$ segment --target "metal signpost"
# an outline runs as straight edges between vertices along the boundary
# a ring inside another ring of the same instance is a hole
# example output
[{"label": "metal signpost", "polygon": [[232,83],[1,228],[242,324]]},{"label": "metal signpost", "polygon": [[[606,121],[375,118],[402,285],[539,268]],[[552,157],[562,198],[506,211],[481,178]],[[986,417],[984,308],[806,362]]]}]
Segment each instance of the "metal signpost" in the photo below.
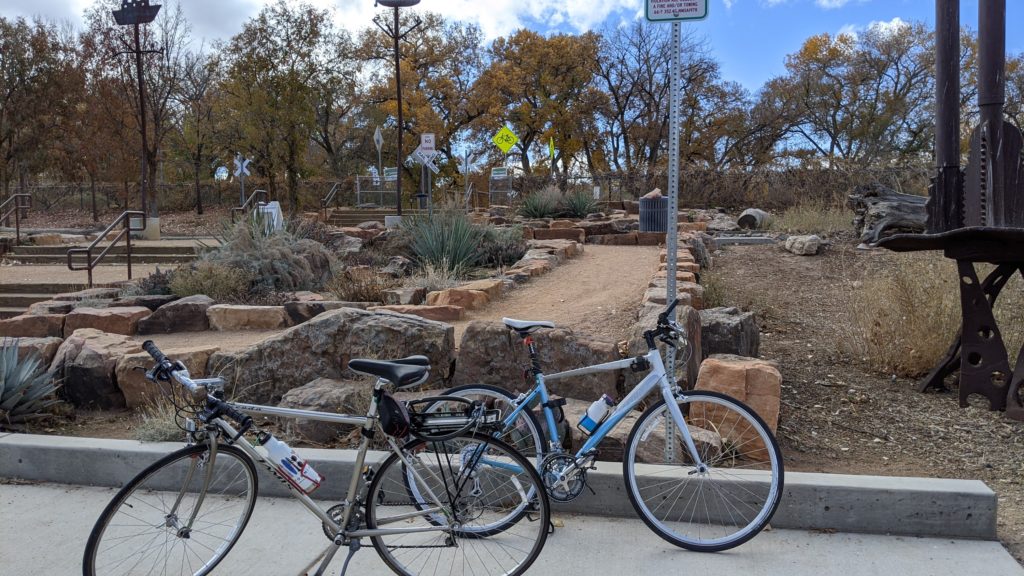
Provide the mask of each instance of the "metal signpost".
[{"label": "metal signpost", "polygon": [[[647,20],[654,22],[672,22],[671,39],[669,166],[668,197],[669,201],[666,246],[666,270],[667,288],[666,301],[671,303],[677,296],[677,283],[676,279],[678,239],[678,197],[680,185],[679,172],[679,143],[680,137],[679,120],[681,91],[680,78],[681,20],[705,19],[707,12],[707,0],[646,0],[645,13]],[[665,443],[666,457],[670,462],[674,460],[674,431],[672,426],[668,426]],[[674,384],[676,353],[671,349],[667,355],[666,373]],[[673,309],[671,320],[675,320],[675,313]]]},{"label": "metal signpost", "polygon": [[429,133],[421,134],[421,139],[420,146],[413,152],[412,157],[415,162],[421,164],[422,176],[421,181],[420,208],[423,209],[423,204],[427,204],[432,215],[432,202],[430,201],[431,195],[432,181],[431,174],[438,174],[439,170],[434,161],[438,154],[435,148],[435,139],[434,134]]},{"label": "metal signpost", "polygon": [[248,167],[252,160],[246,158],[239,153],[233,161],[235,168],[233,173],[235,177],[239,178],[241,183],[240,202],[239,206],[244,206],[246,201],[245,188],[245,177],[251,174]]},{"label": "metal signpost", "polygon": [[373,139],[378,153],[377,178],[380,179],[383,173],[382,164],[382,155],[383,135],[380,127],[378,126],[375,131]]}]

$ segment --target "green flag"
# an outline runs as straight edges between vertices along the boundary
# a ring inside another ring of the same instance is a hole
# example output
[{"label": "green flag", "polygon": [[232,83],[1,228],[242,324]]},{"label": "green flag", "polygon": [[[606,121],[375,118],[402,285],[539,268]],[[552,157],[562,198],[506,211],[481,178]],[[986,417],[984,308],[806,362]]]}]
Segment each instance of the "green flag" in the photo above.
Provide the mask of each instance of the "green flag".
[{"label": "green flag", "polygon": [[553,140],[553,136],[549,140],[549,152],[552,163],[554,162],[555,156],[555,148]]}]

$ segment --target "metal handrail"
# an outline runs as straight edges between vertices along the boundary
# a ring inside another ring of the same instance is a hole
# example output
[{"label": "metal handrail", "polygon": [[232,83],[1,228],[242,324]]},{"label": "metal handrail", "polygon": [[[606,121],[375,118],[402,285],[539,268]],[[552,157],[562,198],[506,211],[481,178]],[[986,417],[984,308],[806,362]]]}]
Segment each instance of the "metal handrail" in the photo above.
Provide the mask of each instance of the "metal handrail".
[{"label": "metal handrail", "polygon": [[[255,190],[241,206],[232,208],[230,213],[232,223],[236,222],[236,215],[252,211],[261,206],[265,206],[267,204],[268,194],[266,190]],[[256,199],[258,198],[262,198],[262,200]]]},{"label": "metal handrail", "polygon": [[[125,211],[119,216],[87,247],[75,247],[67,250],[67,266],[69,270],[75,271],[86,270],[88,274],[88,287],[93,288],[93,269],[106,255],[111,248],[123,237],[125,238],[128,280],[132,280],[131,253],[131,232],[143,232],[146,227],[146,216],[144,212],[138,211]],[[113,240],[93,259],[92,252],[119,224],[123,224],[123,228]],[[75,267],[73,260],[74,254],[86,254],[86,262],[84,267]],[[131,222],[132,217],[141,219],[142,228],[133,228]]]},{"label": "metal handrail", "polygon": [[[0,204],[0,222],[6,222],[9,226],[9,219],[13,212],[15,223],[15,245],[20,245],[20,222],[23,211],[32,208],[32,196],[28,193],[16,193]],[[5,212],[3,211],[10,204],[14,205]]]},{"label": "metal handrail", "polygon": [[326,196],[321,199],[321,208],[322,218],[325,222],[327,218],[327,208],[331,202],[335,202],[338,190],[340,186],[341,182],[336,182]]}]

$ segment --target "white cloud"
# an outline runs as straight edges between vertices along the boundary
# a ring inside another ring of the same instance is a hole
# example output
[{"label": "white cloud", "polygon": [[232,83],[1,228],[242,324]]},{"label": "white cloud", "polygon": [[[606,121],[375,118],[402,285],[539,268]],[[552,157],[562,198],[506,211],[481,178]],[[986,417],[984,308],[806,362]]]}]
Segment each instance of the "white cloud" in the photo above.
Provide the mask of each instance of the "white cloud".
[{"label": "white cloud", "polygon": [[897,16],[889,21],[873,21],[867,25],[867,30],[875,31],[884,36],[889,36],[898,33],[909,25],[909,24]]},{"label": "white cloud", "polygon": [[815,3],[820,7],[826,9],[837,9],[842,7],[846,5],[850,0],[815,0]]},{"label": "white cloud", "polygon": [[724,6],[725,4],[726,9],[731,9],[734,4],[736,0],[723,0]]},{"label": "white cloud", "polygon": [[859,33],[863,31],[863,27],[852,24],[847,24],[838,29],[837,35],[849,35],[856,39],[859,37]]}]

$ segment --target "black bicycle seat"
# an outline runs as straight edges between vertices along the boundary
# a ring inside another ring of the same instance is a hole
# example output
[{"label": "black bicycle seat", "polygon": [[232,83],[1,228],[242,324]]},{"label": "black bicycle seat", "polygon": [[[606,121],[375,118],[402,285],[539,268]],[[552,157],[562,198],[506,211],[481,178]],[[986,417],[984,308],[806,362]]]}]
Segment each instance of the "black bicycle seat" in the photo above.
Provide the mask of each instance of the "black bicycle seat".
[{"label": "black bicycle seat", "polygon": [[[429,365],[422,365],[402,363],[395,361],[387,361],[364,359],[353,359],[348,364],[349,368],[357,372],[368,374],[390,381],[398,388],[409,386],[417,383],[429,372]],[[414,356],[404,360],[419,359]]]},{"label": "black bicycle seat", "polygon": [[554,323],[547,321],[527,321],[508,318],[503,318],[504,325],[509,328],[521,334],[529,334],[541,328],[555,328]]}]

